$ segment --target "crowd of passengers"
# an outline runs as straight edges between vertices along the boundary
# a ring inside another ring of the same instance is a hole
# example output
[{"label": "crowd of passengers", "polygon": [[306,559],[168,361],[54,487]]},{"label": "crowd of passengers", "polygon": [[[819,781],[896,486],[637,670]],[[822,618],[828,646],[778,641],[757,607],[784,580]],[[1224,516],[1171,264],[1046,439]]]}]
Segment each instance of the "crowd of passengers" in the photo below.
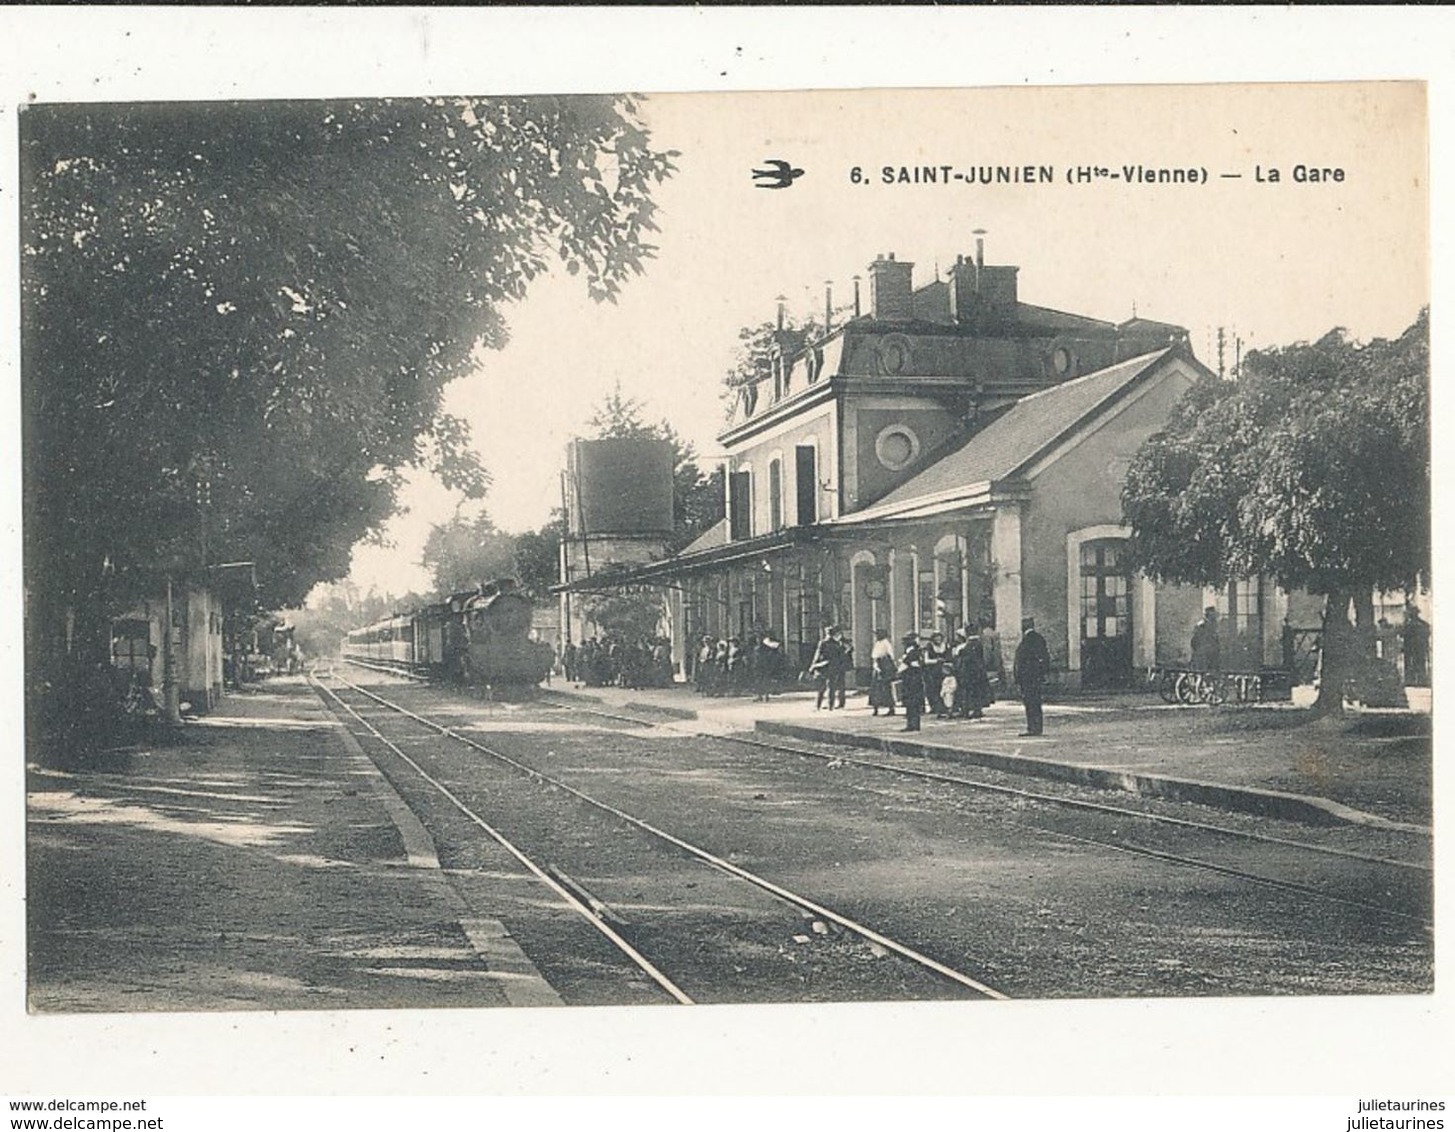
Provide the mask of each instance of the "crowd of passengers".
[{"label": "crowd of passengers", "polygon": [[[915,724],[924,709],[941,718],[981,718],[1005,679],[999,639],[993,629],[972,623],[954,631],[948,640],[940,633],[905,636],[902,655],[897,655],[884,631],[878,631],[870,660],[869,702],[874,714],[896,714],[896,705],[911,709]],[[766,629],[722,638],[703,634],[688,657],[689,676],[696,691],[705,696],[750,695],[762,702],[802,681],[816,685],[818,709],[843,707],[846,679],[854,667],[853,650],[841,626],[826,627],[806,670],[800,673],[788,656],[781,638]],[[626,642],[609,635],[564,646],[560,665],[567,682],[592,687],[618,686],[635,689],[673,686],[674,664],[669,639],[658,636]]]},{"label": "crowd of passengers", "polygon": [[719,639],[707,634],[701,637],[695,652],[692,676],[694,687],[701,694],[709,696],[752,694],[757,701],[767,701],[771,695],[782,690],[793,682],[797,675],[787,657],[782,641],[771,632],[755,630],[743,638],[735,635]]},{"label": "crowd of passengers", "polygon": [[562,672],[568,683],[597,687],[617,686],[634,689],[671,686],[674,679],[674,666],[669,639],[662,637],[645,637],[632,641],[624,641],[609,635],[601,639],[589,638],[579,646],[567,642],[562,651],[561,664]]}]

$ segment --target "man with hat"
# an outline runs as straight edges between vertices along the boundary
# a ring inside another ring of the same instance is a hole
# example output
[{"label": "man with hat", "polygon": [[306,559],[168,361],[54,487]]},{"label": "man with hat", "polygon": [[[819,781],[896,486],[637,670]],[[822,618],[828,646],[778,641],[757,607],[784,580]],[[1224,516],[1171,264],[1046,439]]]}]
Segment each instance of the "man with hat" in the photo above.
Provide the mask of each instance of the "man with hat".
[{"label": "man with hat", "polygon": [[905,731],[919,731],[925,704],[926,683],[923,654],[919,646],[917,633],[910,632],[905,634],[902,640],[904,651],[899,664],[899,674],[901,686],[901,700],[906,716]]},{"label": "man with hat", "polygon": [[824,708],[824,698],[827,693],[828,710],[844,707],[846,694],[846,673],[852,665],[851,648],[843,639],[843,630],[836,626],[830,626],[825,629],[823,638],[819,642],[809,668],[809,672],[817,682],[816,710]]},{"label": "man with hat", "polygon": [[1050,669],[1049,651],[1045,639],[1036,631],[1034,618],[1024,618],[1022,622],[1023,636],[1014,656],[1014,679],[1020,690],[1025,709],[1027,730],[1022,737],[1043,735],[1043,686]]}]

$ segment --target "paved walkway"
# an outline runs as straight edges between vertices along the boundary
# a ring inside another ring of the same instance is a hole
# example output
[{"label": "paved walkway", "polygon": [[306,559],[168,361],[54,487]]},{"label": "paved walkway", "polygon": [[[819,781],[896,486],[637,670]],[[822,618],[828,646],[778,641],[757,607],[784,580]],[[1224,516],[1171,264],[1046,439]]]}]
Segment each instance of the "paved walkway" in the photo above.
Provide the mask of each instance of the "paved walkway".
[{"label": "paved walkway", "polygon": [[871,747],[893,744],[896,748],[1037,775],[1300,820],[1427,828],[1432,806],[1430,716],[1417,711],[1352,713],[1341,720],[1310,721],[1307,713],[1287,705],[1184,707],[1165,705],[1156,695],[1130,694],[1076,697],[1045,706],[1045,736],[1023,739],[1024,711],[1017,700],[992,704],[984,721],[940,721],[927,716],[918,735],[903,734],[904,716],[874,718],[863,697],[851,695],[845,711],[815,711],[813,693],[794,691],[761,704],[750,696],[702,698],[683,685],[668,689],[569,688],[557,680],[553,689],[620,705],[635,704],[661,711],[666,717],[695,718],[705,728],[750,729]]},{"label": "paved walkway", "polygon": [[228,695],[213,715],[186,723],[175,741],[89,758],[83,767],[27,767],[28,999],[33,1012],[541,1005],[559,1001],[496,921],[473,916],[442,873],[431,840],[362,751],[301,679],[277,678],[258,688]]}]

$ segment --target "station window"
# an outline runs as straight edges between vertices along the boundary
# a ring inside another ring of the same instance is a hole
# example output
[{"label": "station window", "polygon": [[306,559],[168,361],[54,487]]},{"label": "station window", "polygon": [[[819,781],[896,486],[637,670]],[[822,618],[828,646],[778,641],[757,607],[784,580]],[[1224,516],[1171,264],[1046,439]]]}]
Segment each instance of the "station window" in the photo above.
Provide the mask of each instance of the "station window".
[{"label": "station window", "polygon": [[730,538],[735,541],[749,538],[752,534],[752,484],[750,471],[731,472],[729,479],[730,512],[729,517]]},{"label": "station window", "polygon": [[812,525],[818,521],[817,497],[818,491],[817,451],[814,445],[798,445],[795,452],[796,466],[797,524],[801,526]]}]

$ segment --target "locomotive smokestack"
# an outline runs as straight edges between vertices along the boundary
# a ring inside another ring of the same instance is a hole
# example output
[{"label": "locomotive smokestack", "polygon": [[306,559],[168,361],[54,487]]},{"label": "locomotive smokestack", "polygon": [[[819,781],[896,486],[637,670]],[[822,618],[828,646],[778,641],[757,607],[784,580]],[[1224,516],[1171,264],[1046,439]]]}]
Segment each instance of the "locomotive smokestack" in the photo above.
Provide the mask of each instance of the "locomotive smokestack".
[{"label": "locomotive smokestack", "polygon": [[852,276],[853,284],[853,301],[854,317],[857,318],[861,316],[861,299],[860,290],[861,276],[857,275]]},{"label": "locomotive smokestack", "polygon": [[825,315],[824,332],[826,335],[832,330],[832,318],[833,314],[832,299],[832,281],[825,281]]}]

